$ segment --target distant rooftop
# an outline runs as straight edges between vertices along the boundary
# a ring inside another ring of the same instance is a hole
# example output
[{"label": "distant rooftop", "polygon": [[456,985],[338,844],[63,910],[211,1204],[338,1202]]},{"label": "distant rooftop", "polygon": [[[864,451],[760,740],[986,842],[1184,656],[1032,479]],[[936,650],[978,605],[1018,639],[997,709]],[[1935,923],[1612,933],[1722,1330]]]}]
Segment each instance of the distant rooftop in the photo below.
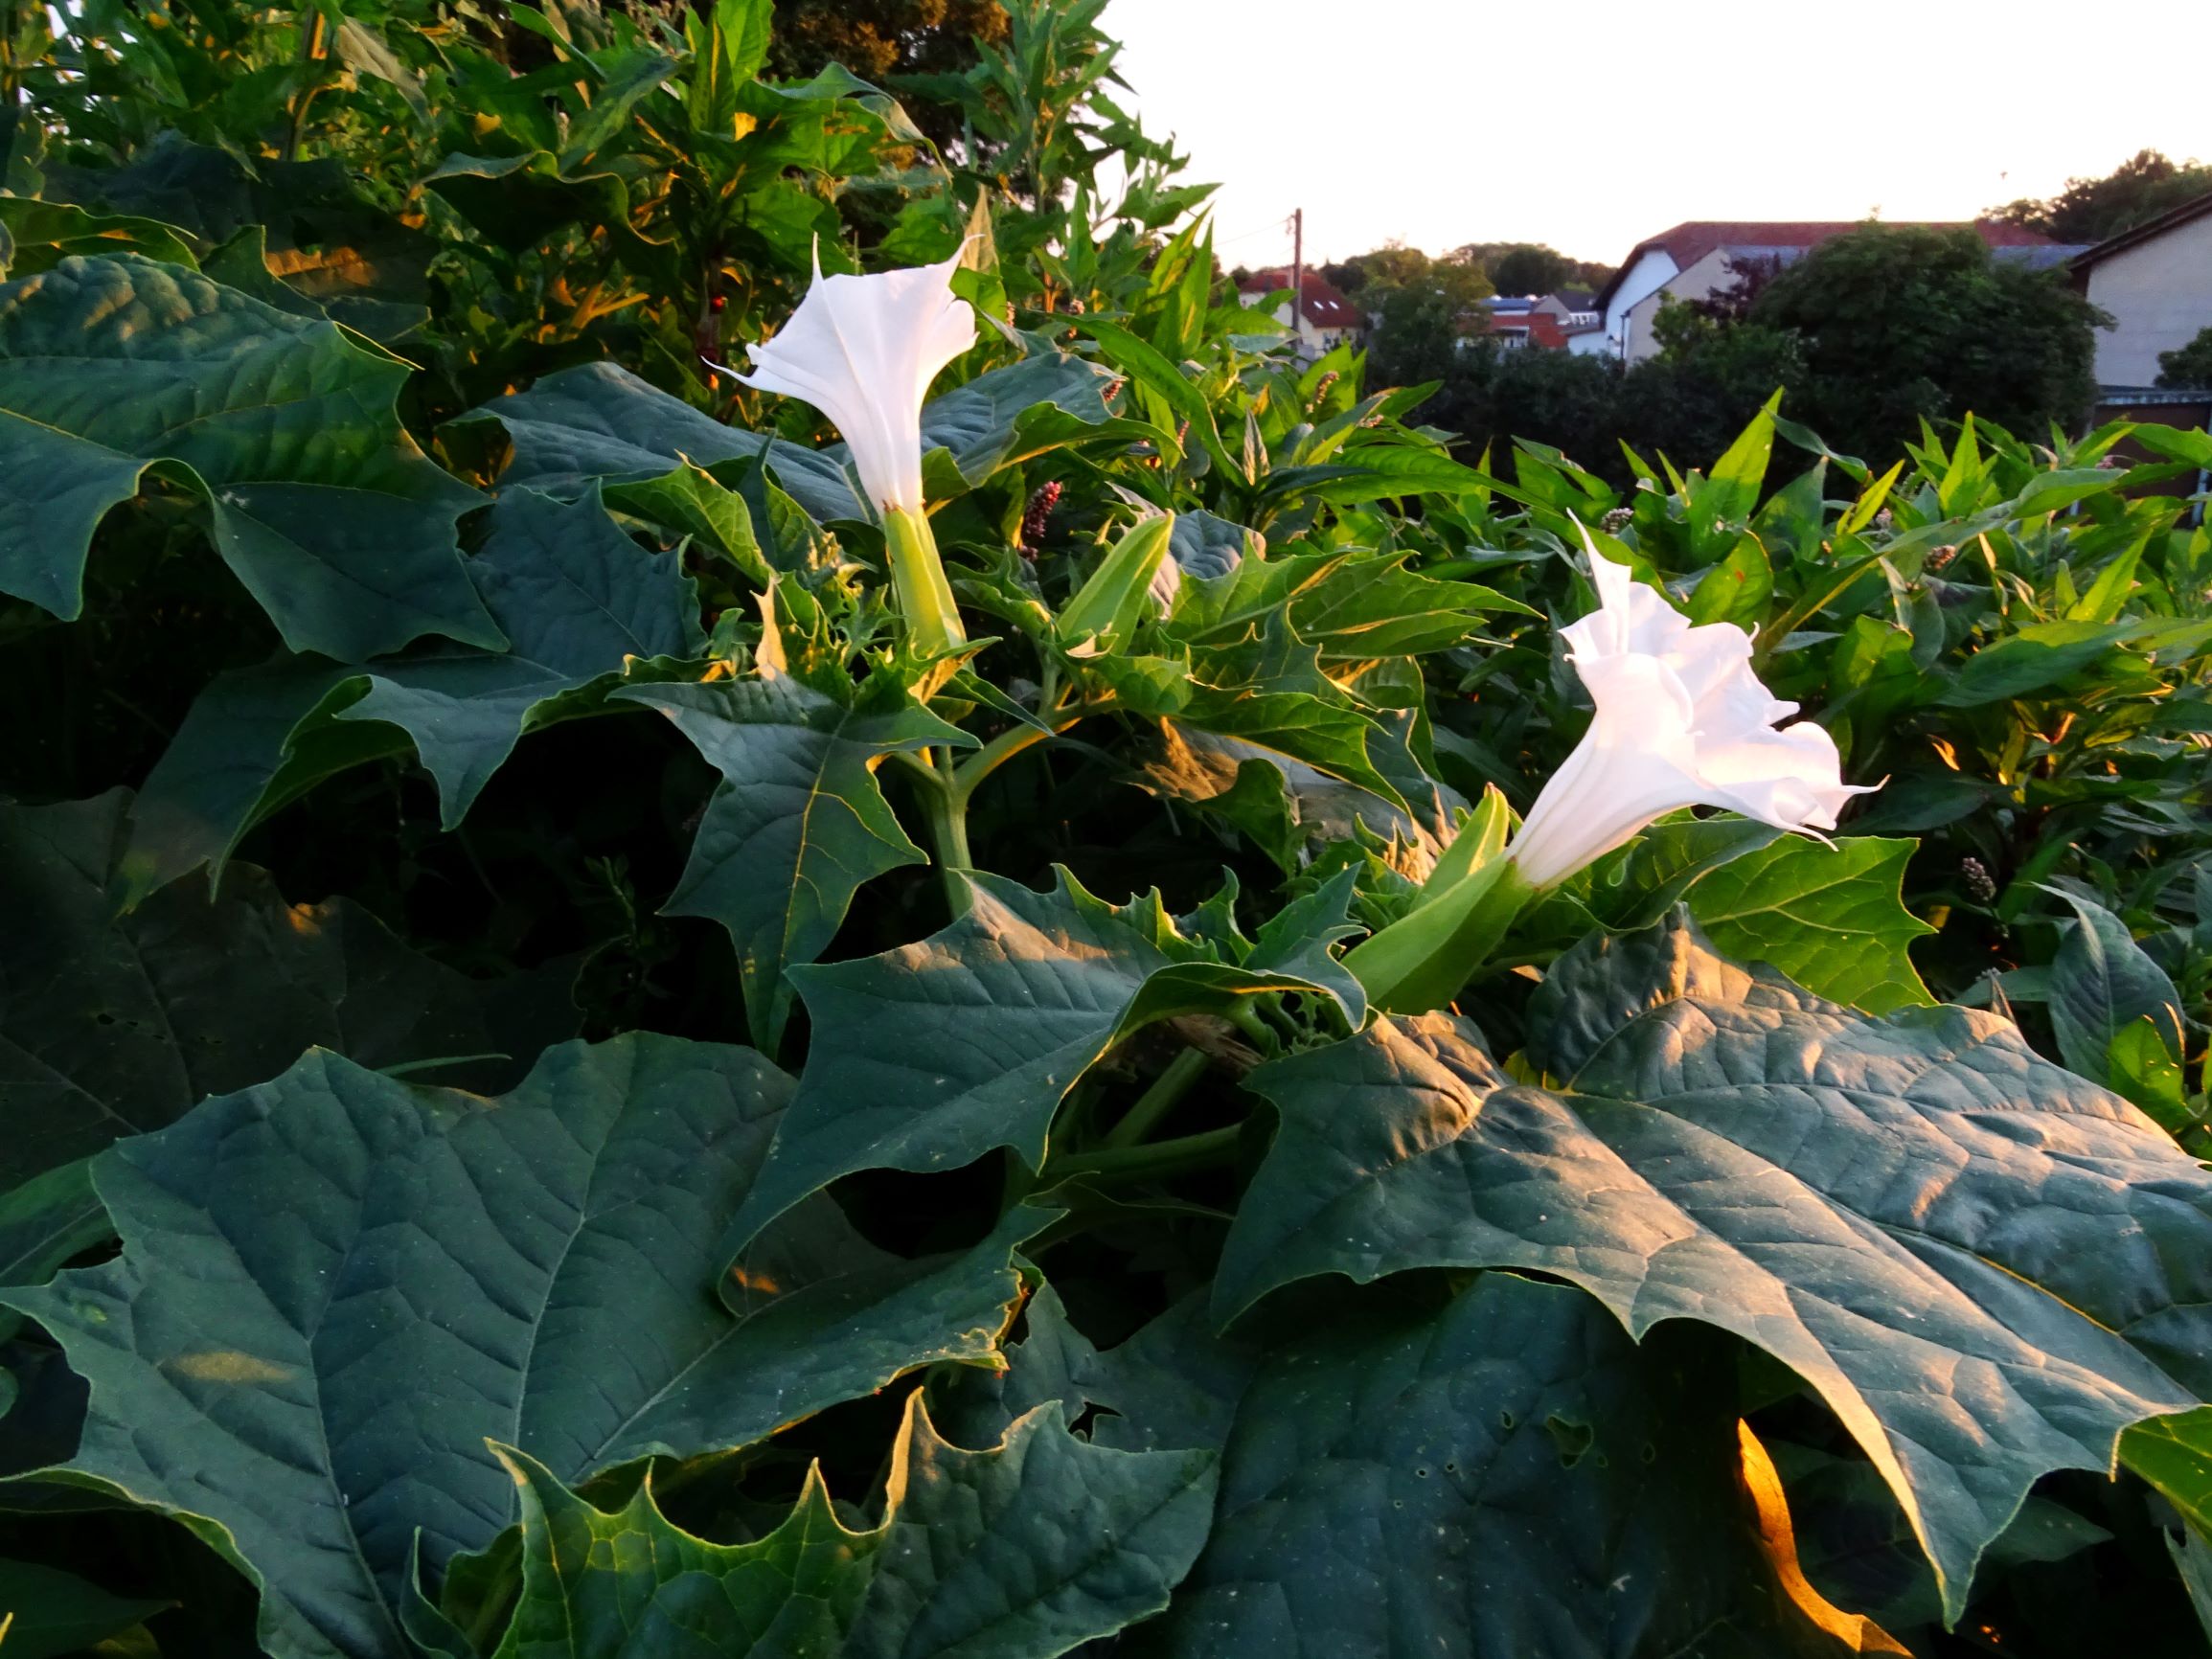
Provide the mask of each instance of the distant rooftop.
[{"label": "distant rooftop", "polygon": [[[1679,270],[1685,270],[1717,250],[1725,249],[1738,257],[1753,253],[1783,256],[1787,260],[1831,239],[1861,227],[1867,220],[1846,221],[1686,221],[1636,244],[1596,298],[1597,307],[1606,306],[1642,254],[1654,250],[1666,252]],[[1971,229],[1994,251],[2057,249],[2050,238],[2004,220],[1984,218],[1969,222],[1879,221],[1889,228]],[[2045,256],[2016,255],[2033,263]],[[2047,262],[2063,262],[2064,254]]]},{"label": "distant rooftop", "polygon": [[[1303,273],[1301,311],[1306,321],[1322,330],[1365,327],[1367,316],[1316,270],[1308,267]],[[1252,272],[1238,284],[1240,292],[1246,296],[1261,296],[1291,287],[1290,273],[1283,266]]]}]

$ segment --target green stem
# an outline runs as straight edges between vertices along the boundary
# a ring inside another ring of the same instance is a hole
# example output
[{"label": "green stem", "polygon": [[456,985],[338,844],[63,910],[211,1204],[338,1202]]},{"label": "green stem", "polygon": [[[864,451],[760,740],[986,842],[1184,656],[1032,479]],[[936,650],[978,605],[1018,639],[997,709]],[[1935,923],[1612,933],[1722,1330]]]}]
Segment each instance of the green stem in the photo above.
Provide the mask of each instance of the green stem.
[{"label": "green stem", "polygon": [[1228,1163],[1234,1157],[1242,1133],[1242,1125],[1233,1125],[1203,1133],[1129,1148],[1108,1149],[1053,1160],[1045,1172],[1050,1179],[1086,1178],[1095,1181],[1129,1181],[1164,1179]]},{"label": "green stem", "polygon": [[1277,1036],[1249,1000],[1240,999],[1230,1006],[1223,1017],[1264,1047],[1272,1048]]},{"label": "green stem", "polygon": [[1136,1146],[1177,1104],[1207,1069],[1208,1057],[1195,1049],[1187,1049],[1175,1057],[1103,1141],[1106,1148],[1116,1149]]},{"label": "green stem", "polygon": [[1111,698],[1049,713],[1043,717],[1051,727],[1049,731],[1028,724],[1017,725],[989,741],[952,771],[951,793],[963,809],[981,783],[999,767],[1025,751],[1069,730],[1080,721],[1111,707]]},{"label": "green stem", "polygon": [[[288,163],[296,159],[308,106],[321,89],[320,78],[295,91],[286,134],[282,150],[282,159]],[[299,61],[303,67],[323,57],[326,20],[323,12],[316,9],[303,31]]]},{"label": "green stem", "polygon": [[950,751],[942,749],[940,764],[924,764],[928,784],[916,793],[927,823],[949,910],[955,918],[966,914],[971,907],[972,897],[964,874],[974,868],[966,827],[966,801],[946,782],[951,773]]}]

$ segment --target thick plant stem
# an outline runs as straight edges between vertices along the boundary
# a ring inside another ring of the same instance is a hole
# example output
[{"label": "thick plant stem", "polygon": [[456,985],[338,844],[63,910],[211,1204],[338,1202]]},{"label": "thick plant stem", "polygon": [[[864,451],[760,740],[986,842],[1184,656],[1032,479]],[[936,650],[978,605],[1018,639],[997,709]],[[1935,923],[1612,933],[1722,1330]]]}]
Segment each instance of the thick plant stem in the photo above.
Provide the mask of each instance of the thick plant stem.
[{"label": "thick plant stem", "polygon": [[917,770],[916,797],[924,811],[949,911],[956,918],[970,910],[973,898],[966,875],[973,867],[966,828],[966,801],[952,788],[950,750],[938,750],[935,763]]},{"label": "thick plant stem", "polygon": [[934,660],[965,645],[966,638],[926,515],[920,511],[895,507],[884,510],[887,558],[899,608],[905,621],[913,647],[918,655]]},{"label": "thick plant stem", "polygon": [[1127,1181],[1162,1179],[1225,1164],[1233,1160],[1242,1133],[1242,1125],[1233,1125],[1196,1135],[1123,1148],[1106,1150],[1053,1160],[1045,1172],[1050,1179],[1084,1178],[1096,1181]]},{"label": "thick plant stem", "polygon": [[1175,1057],[1103,1141],[1106,1148],[1120,1148],[1136,1145],[1178,1103],[1208,1068],[1208,1057],[1195,1049],[1187,1049]]}]

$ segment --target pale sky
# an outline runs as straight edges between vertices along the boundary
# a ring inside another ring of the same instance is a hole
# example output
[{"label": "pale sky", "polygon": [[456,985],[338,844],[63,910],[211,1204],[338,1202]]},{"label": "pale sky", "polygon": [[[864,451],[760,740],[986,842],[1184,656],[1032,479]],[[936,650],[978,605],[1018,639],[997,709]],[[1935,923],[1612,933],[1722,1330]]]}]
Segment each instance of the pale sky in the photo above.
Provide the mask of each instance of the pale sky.
[{"label": "pale sky", "polygon": [[1175,133],[1197,179],[1217,181],[1217,251],[1226,266],[1288,261],[1289,210],[1304,207],[1308,261],[1343,258],[1395,238],[1435,254],[1475,239],[1544,241],[1572,256],[1616,263],[1638,239],[1688,219],[1967,219],[1993,203],[2054,193],[2070,175],[2101,175],[2144,147],[2212,161],[2212,0],[2135,0],[2097,7],[2041,0],[1585,0],[1574,5],[1502,4],[1486,0],[1110,0],[1101,24],[1126,46],[1120,65],[1148,131]]}]

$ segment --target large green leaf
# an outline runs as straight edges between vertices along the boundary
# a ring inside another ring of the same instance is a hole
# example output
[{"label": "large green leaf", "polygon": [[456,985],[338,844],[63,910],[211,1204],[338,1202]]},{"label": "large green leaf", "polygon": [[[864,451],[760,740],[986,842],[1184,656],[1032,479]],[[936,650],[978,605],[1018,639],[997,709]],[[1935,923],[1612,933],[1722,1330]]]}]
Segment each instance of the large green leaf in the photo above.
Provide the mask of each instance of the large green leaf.
[{"label": "large green leaf", "polygon": [[211,1101],[169,1129],[119,1145],[94,1177],[124,1242],[120,1259],[4,1298],[47,1326],[91,1391],[80,1451],[49,1476],[173,1512],[250,1575],[262,1590],[261,1640],[278,1659],[332,1655],[402,1659],[398,1608],[416,1537],[429,1565],[489,1542],[512,1519],[513,1488],[485,1441],[522,1446],[569,1483],[655,1454],[684,1456],[741,1444],[932,1360],[987,1360],[1017,1291],[1011,1241],[1041,1222],[1025,1211],[965,1257],[921,1264],[885,1258],[826,1214],[795,1218],[735,1270],[716,1241],[753,1180],[788,1092],[787,1079],[750,1051],[642,1035],[552,1049],[519,1088],[498,1100],[404,1085],[318,1050],[272,1084]]},{"label": "large green leaf", "polygon": [[2128,1466],[2157,1489],[2201,1533],[2212,1534],[2212,1407],[2203,1407],[2131,1426],[2121,1440],[2121,1457]]},{"label": "large green leaf", "polygon": [[167,1602],[116,1596],[72,1574],[34,1563],[0,1559],[0,1648],[11,1659],[51,1659],[86,1650],[166,1607]]},{"label": "large green leaf", "polygon": [[811,1471],[792,1514],[772,1533],[749,1545],[718,1546],[682,1533],[664,1518],[645,1488],[618,1514],[604,1514],[566,1490],[538,1464],[510,1457],[523,1498],[522,1595],[496,1659],[605,1659],[618,1653],[697,1659],[802,1655],[814,1659],[1019,1659],[1062,1653],[1163,1608],[1205,1538],[1216,1479],[1209,1451],[1120,1452],[1094,1446],[1068,1434],[1044,1406],[1015,1421],[996,1448],[966,1452],[936,1434],[918,1393],[911,1395],[892,1462],[882,1524],[856,1534],[839,1523],[818,1470]]},{"label": "large green leaf", "polygon": [[1848,836],[1829,847],[1800,836],[1783,836],[1709,870],[1687,890],[1689,910],[1719,950],[1734,960],[1767,964],[1821,996],[1877,1013],[1932,1001],[1906,954],[1910,941],[1937,931],[1904,908],[1902,880],[1916,845],[1912,840]]},{"label": "large green leaf", "polygon": [[689,862],[665,910],[718,920],[728,928],[738,951],[750,1030],[764,1050],[775,1051],[789,1004],[786,968],[813,960],[832,940],[859,886],[891,869],[927,861],[898,823],[873,774],[885,756],[936,744],[972,745],[973,739],[931,716],[894,675],[877,676],[849,704],[813,690],[790,674],[765,670],[751,680],[635,688],[622,694],[664,712],[722,776],[695,835]]},{"label": "large green leaf", "polygon": [[392,405],[407,365],[331,323],[289,314],[182,268],[126,256],[62,260],[50,270],[0,286],[0,586],[66,619],[80,613],[85,557],[102,516],[136,493],[149,469],[191,488],[206,501],[216,547],[294,648],[354,662],[433,633],[493,648],[502,642],[460,562],[453,520],[479,498],[426,459],[399,425]]},{"label": "large green leaf", "polygon": [[66,203],[11,196],[0,198],[0,278],[28,276],[50,267],[61,258],[131,252],[190,268],[197,262],[176,228],[155,219],[126,215],[102,215]]},{"label": "large green leaf", "polygon": [[[574,1033],[577,1017],[557,973],[486,986],[413,952],[368,913],[341,898],[311,906],[287,906],[264,872],[239,866],[216,896],[200,880],[176,884],[127,916],[112,909],[131,801],[119,790],[90,801],[41,807],[0,807],[0,1092],[7,1121],[0,1136],[0,1188],[100,1149],[118,1136],[163,1126],[208,1094],[231,1091],[280,1074],[309,1046],[324,1045],[373,1066],[454,1057],[523,1057]],[[513,1079],[522,1068],[492,1062],[448,1071],[446,1077],[481,1086]]]},{"label": "large green leaf", "polygon": [[[1012,1148],[1035,1170],[1043,1166],[1055,1108],[1083,1072],[1123,1035],[1152,1020],[1199,1010],[1220,1010],[1260,991],[1296,989],[1334,999],[1344,990],[1339,973],[1321,983],[1284,966],[1224,963],[1211,948],[1177,932],[1153,893],[1119,908],[1092,897],[1061,870],[1056,890],[1041,895],[998,877],[973,875],[970,911],[926,940],[870,958],[791,970],[812,1023],[809,1060],[785,1128],[735,1230],[741,1241],[789,1206],[840,1176],[870,1168],[936,1172],[963,1167],[997,1148]],[[1365,1013],[1357,1002],[1339,1007],[1355,1028]]]},{"label": "large green leaf", "polygon": [[[816,449],[722,424],[614,365],[600,362],[547,375],[527,392],[500,398],[462,419],[467,422],[497,421],[514,446],[502,485],[526,484],[568,497],[593,480],[632,483],[662,477],[685,460],[728,480],[740,465],[760,461],[816,521],[876,521],[842,444]],[[1122,440],[1152,429],[1110,418],[1102,394],[1109,374],[1081,358],[1052,352],[990,371],[924,405],[922,429],[931,495],[939,499],[980,484],[1001,467],[1050,448],[1080,441]]]},{"label": "large green leaf", "polygon": [[2112,1082],[2110,1060],[2113,1042],[2132,1025],[2148,1019],[2170,1059],[2184,1053],[2179,995],[2166,972],[2135,943],[2125,922],[2106,909],[2072,893],[2064,893],[2080,919],[2064,940],[2050,966],[2048,1010],[2061,1053],[2072,1069],[2100,1081]]},{"label": "large green leaf", "polygon": [[[1251,1655],[1582,1659],[1596,1654],[1695,1654],[1762,1659],[1829,1651],[1776,1598],[1736,1481],[1737,1433],[1726,1356],[1708,1343],[1658,1338],[1639,1350],[1593,1301],[1569,1288],[1489,1273],[1438,1309],[1386,1296],[1364,1302],[1265,1356],[1237,1399],[1229,1420],[1213,1536],[1147,1649],[1189,1659]],[[1160,1396],[1170,1420],[1212,1428],[1219,1420],[1190,1419],[1178,1406],[1188,1387],[1151,1360],[1140,1378],[1106,1368],[1095,1396],[1129,1424],[1145,1424]],[[1212,1362],[1202,1333],[1165,1349],[1178,1368],[1204,1378]]]},{"label": "large green leaf", "polygon": [[1959,670],[1954,681],[1937,701],[1944,707],[1972,708],[2042,692],[2068,679],[2114,652],[2117,648],[2145,628],[2141,621],[2102,624],[2081,621],[2059,621],[2025,625],[1973,653]]},{"label": "large green leaf", "polygon": [[1251,1080],[1280,1110],[1280,1135],[1243,1201],[1224,1252],[1215,1307],[1230,1316],[1274,1286],[1330,1272],[1364,1281],[1415,1265],[1512,1266],[1555,1274],[1591,1289],[1639,1336],[1665,1318],[1704,1319],[1768,1350],[1816,1387],[1892,1485],[1938,1571],[1948,1614],[1959,1612],[1975,1561],[2039,1476],[2057,1467],[2110,1468],[2121,1430],[2143,1418],[2188,1408],[2212,1377],[2212,1178],[2131,1104],[2037,1057],[2009,1022],[1960,1008],[1908,1009],[1878,1020],[1811,996],[1770,971],[1731,966],[1679,920],[1638,935],[1588,941],[1556,965],[1530,1009],[1531,1063],[1557,1086],[1512,1084],[1462,1026],[1444,1016],[1378,1024],[1357,1038],[1265,1067]]},{"label": "large green leaf", "polygon": [[1442,846],[1435,830],[1403,807],[1282,752],[1163,719],[1158,722],[1158,744],[1146,755],[1140,775],[1146,786],[1162,795],[1196,806],[1232,825],[1290,875],[1303,869],[1313,844],[1355,839],[1364,830],[1397,846],[1408,875],[1425,875]]},{"label": "large green leaf", "polygon": [[1269,757],[1306,763],[1404,808],[1405,799],[1380,768],[1378,751],[1390,741],[1387,734],[1320,667],[1320,646],[1298,638],[1281,612],[1269,617],[1255,639],[1240,646],[1199,653],[1174,706],[1147,712],[1174,714],[1185,725],[1250,744]]},{"label": "large green leaf", "polygon": [[1387,555],[1343,560],[1299,596],[1288,613],[1298,636],[1314,643],[1325,660],[1347,661],[1421,654],[1462,645],[1476,635],[1481,612],[1528,612],[1528,607],[1478,583],[1433,579],[1403,568],[1401,556]]},{"label": "large green leaf", "polygon": [[503,488],[524,485],[565,498],[582,494],[595,480],[612,486],[662,478],[685,460],[705,468],[762,460],[816,520],[867,520],[855,477],[840,456],[722,424],[616,365],[601,362],[567,369],[543,376],[526,392],[502,397],[461,418],[454,424],[498,423],[513,443],[513,458],[499,479]]},{"label": "large green leaf", "polygon": [[923,414],[925,474],[932,499],[947,497],[981,485],[1001,468],[1070,444],[1164,440],[1165,435],[1147,422],[1112,417],[1104,398],[1114,377],[1107,370],[1082,357],[1045,350],[1015,363],[991,370],[925,403]]},{"label": "large green leaf", "polygon": [[148,782],[138,808],[129,873],[132,893],[141,894],[206,863],[218,870],[250,828],[324,778],[372,759],[413,751],[439,785],[444,824],[456,826],[526,731],[604,706],[605,694],[636,665],[695,655],[702,645],[695,589],[673,555],[649,554],[620,531],[599,502],[596,485],[569,506],[530,489],[506,490],[488,516],[488,538],[468,570],[511,646],[499,654],[454,645],[350,669],[298,657],[223,676],[202,693]]}]

